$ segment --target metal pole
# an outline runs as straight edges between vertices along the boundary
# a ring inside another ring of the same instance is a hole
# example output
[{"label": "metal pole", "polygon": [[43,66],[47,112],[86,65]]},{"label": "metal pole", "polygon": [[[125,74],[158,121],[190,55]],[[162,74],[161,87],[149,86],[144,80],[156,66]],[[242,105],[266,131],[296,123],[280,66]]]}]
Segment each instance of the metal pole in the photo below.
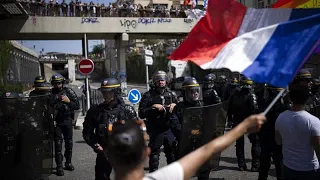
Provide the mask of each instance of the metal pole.
[{"label": "metal pole", "polygon": [[[88,75],[86,75],[85,82],[86,88],[86,92],[87,106],[87,110],[91,109],[90,108],[90,96],[89,85],[90,87],[89,82]],[[84,49],[85,55],[86,60],[88,58],[88,54],[87,49],[88,51],[87,46],[88,46],[87,41],[87,37],[85,33],[84,36],[84,45],[85,51]]]},{"label": "metal pole", "polygon": [[149,76],[148,69],[148,65],[146,65],[146,80],[147,90],[148,92],[150,87],[149,86]]}]

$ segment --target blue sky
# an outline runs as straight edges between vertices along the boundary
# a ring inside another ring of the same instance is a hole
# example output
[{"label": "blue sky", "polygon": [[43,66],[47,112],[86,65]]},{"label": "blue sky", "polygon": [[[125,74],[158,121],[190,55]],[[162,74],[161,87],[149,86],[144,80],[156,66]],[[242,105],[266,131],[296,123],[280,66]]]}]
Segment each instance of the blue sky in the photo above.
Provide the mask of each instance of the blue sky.
[{"label": "blue sky", "polygon": [[[58,52],[73,53],[77,54],[82,53],[81,41],[80,40],[76,41],[50,41],[47,40],[43,41],[18,41],[21,43],[25,46],[31,49],[35,46],[35,51],[39,53],[42,49],[43,48],[45,53],[46,52]],[[89,51],[93,45],[102,43],[101,42],[101,40],[90,40],[88,44],[89,46]],[[92,0],[95,3],[103,3],[107,4],[110,2],[115,2],[115,0]],[[90,2],[91,0],[80,0],[83,2]],[[71,0],[66,0],[67,3],[71,2],[69,1]],[[46,0],[47,3],[50,0]],[[59,3],[63,1],[59,0]]]}]

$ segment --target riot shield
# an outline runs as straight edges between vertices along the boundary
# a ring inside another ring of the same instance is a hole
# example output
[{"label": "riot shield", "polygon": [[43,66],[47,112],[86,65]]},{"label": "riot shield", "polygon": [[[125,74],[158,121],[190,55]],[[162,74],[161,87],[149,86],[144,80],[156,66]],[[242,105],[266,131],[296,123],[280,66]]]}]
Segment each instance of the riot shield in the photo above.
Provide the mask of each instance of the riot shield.
[{"label": "riot shield", "polygon": [[[228,101],[226,101],[221,103],[207,106],[187,108],[183,110],[183,120],[182,124],[181,137],[179,145],[179,158],[191,152],[201,146],[207,143],[213,139],[224,134],[226,120],[227,112]],[[198,171],[201,172],[201,169],[208,169],[206,168],[214,169],[218,167],[220,159],[220,154],[217,154]]]},{"label": "riot shield", "polygon": [[[50,106],[49,96],[36,96],[38,97],[33,97],[14,99],[10,99],[4,98],[0,99],[0,111],[0,123],[6,125],[2,127],[1,131],[6,133],[0,133],[1,139],[1,149],[0,154],[1,158],[0,165],[1,163],[0,171],[5,171],[0,173],[0,179],[36,179],[47,178],[52,173],[53,163],[53,124]],[[14,110],[9,108],[14,104]]]}]

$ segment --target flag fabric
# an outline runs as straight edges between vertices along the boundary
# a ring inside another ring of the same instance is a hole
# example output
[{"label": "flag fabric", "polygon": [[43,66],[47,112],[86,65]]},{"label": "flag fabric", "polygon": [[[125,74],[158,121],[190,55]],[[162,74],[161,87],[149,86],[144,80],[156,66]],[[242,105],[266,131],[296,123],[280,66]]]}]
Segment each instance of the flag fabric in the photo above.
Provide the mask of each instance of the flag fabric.
[{"label": "flag fabric", "polygon": [[203,1],[204,5],[204,9],[206,9],[207,8],[207,4],[208,0],[205,0]]},{"label": "flag fabric", "polygon": [[316,47],[315,53],[320,54],[320,44],[317,49]]},{"label": "flag fabric", "polygon": [[[271,7],[276,8],[289,8],[287,7],[294,8],[320,8],[320,0],[315,0],[317,1],[311,0],[280,0]],[[320,44],[317,49],[316,47],[315,53],[320,54]]]},{"label": "flag fabric", "polygon": [[232,0],[209,0],[208,7],[205,16],[197,23],[180,46],[173,52],[169,58],[173,60],[177,59],[179,60],[192,61],[203,69],[212,69],[227,68],[233,71],[241,73],[257,82],[271,84],[278,87],[286,87],[290,82],[298,70],[308,58],[319,42],[320,36],[320,9],[258,9],[248,8],[236,1]]},{"label": "flag fabric", "polygon": [[271,6],[273,7],[271,8],[320,8],[320,1],[318,0],[280,0]]}]

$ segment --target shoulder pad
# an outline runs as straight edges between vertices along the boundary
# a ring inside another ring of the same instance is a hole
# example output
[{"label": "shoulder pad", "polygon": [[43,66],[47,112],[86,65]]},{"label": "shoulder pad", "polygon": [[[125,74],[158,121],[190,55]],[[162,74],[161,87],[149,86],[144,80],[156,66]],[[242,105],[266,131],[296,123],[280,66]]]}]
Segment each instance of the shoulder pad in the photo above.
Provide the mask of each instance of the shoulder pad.
[{"label": "shoulder pad", "polygon": [[131,111],[135,111],[134,107],[128,104],[125,104],[124,107],[125,109]]},{"label": "shoulder pad", "polygon": [[67,87],[62,87],[66,90],[65,91],[73,95],[77,95],[76,94],[71,88]]},{"label": "shoulder pad", "polygon": [[177,96],[176,92],[172,91],[171,92],[173,96]]}]

